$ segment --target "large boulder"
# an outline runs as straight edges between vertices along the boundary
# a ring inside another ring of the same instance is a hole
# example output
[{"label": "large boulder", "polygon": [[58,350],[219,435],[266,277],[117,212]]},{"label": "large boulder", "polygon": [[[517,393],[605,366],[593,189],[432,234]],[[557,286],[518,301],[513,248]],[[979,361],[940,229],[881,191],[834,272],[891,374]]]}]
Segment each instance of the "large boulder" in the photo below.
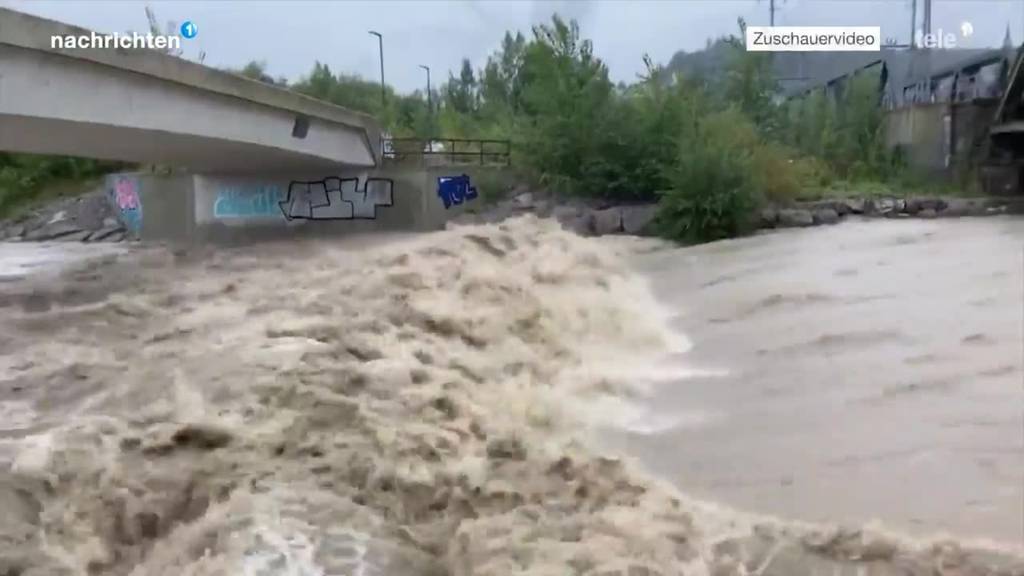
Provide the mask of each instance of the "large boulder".
[{"label": "large boulder", "polygon": [[584,210],[582,206],[573,204],[574,205],[557,205],[551,208],[550,215],[558,221],[564,229],[582,235],[589,235],[593,233],[592,222],[593,218],[590,211]]},{"label": "large boulder", "polygon": [[829,208],[819,208],[813,212],[812,216],[814,224],[834,224],[838,222],[840,217],[836,210]]},{"label": "large boulder", "polygon": [[580,235],[587,236],[594,234],[594,223],[593,214],[589,212],[585,212],[585,213],[562,223],[563,228]]},{"label": "large boulder", "polygon": [[580,206],[572,205],[555,205],[551,211],[551,216],[560,222],[566,222],[577,219],[584,213]]},{"label": "large boulder", "polygon": [[28,240],[41,241],[57,239],[68,235],[81,233],[82,229],[76,224],[67,220],[58,220],[58,221],[44,225],[31,231],[24,238]]},{"label": "large boulder", "polygon": [[25,232],[25,226],[21,224],[12,224],[3,230],[2,238],[7,239],[20,238]]},{"label": "large boulder", "polygon": [[783,209],[778,211],[778,225],[781,227],[795,227],[812,226],[815,222],[812,214],[809,210],[801,209]]},{"label": "large boulder", "polygon": [[533,212],[542,218],[550,216],[553,206],[551,200],[541,199],[535,199],[532,208]]},{"label": "large boulder", "polygon": [[623,217],[621,209],[617,207],[613,207],[602,210],[595,210],[592,212],[593,224],[593,230],[595,234],[600,235],[614,234],[622,232],[623,228]]},{"label": "large boulder", "polygon": [[[123,234],[125,229],[118,225],[104,227],[98,230],[93,231],[85,240],[90,242],[107,240],[114,235],[119,233]],[[459,216],[465,216],[465,214]]]},{"label": "large boulder", "polygon": [[518,210],[530,210],[534,208],[534,196],[532,192],[524,192],[512,198],[512,207]]},{"label": "large boulder", "polygon": [[955,198],[950,198],[947,203],[947,207],[938,214],[944,217],[975,216],[987,215],[988,212],[983,202],[975,199]]},{"label": "large boulder", "polygon": [[939,198],[911,198],[906,201],[906,212],[910,214],[916,214],[929,209],[933,212],[938,212],[944,210],[947,206],[947,202]]},{"label": "large boulder", "polygon": [[657,213],[658,209],[656,204],[647,204],[645,205],[625,206],[621,208],[622,229],[626,234],[639,235],[649,231],[651,225]]},{"label": "large boulder", "polygon": [[80,231],[70,234],[64,235],[59,238],[60,241],[69,242],[85,242],[88,238],[93,232],[90,230],[78,230]]},{"label": "large boulder", "polygon": [[845,201],[841,200],[829,201],[824,205],[820,206],[821,208],[830,209],[836,212],[838,216],[842,216],[853,213],[853,208]]},{"label": "large boulder", "polygon": [[890,198],[876,198],[874,199],[869,199],[865,201],[864,210],[864,214],[885,216],[893,213],[897,211],[897,205],[895,200]]},{"label": "large boulder", "polygon": [[841,201],[849,210],[852,214],[863,214],[865,211],[865,200],[862,198],[852,198],[850,199],[846,199]]},{"label": "large boulder", "polygon": [[74,219],[81,228],[91,230],[103,227],[105,221],[114,215],[112,204],[106,196],[101,192],[99,193],[93,193],[79,198],[74,207]]},{"label": "large boulder", "polygon": [[770,207],[760,210],[760,227],[765,228],[774,228],[778,222],[778,210]]},{"label": "large boulder", "polygon": [[1000,201],[1004,209],[1004,213],[1015,214],[1024,214],[1024,198],[1018,197],[1007,197],[1009,198],[1004,198]]}]

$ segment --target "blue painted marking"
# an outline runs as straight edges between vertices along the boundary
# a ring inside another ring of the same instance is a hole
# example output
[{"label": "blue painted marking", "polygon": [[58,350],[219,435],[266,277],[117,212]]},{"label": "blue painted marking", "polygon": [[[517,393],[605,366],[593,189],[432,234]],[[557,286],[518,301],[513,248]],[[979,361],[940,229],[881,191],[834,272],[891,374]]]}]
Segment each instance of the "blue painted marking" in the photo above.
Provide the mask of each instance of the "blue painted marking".
[{"label": "blue painted marking", "polygon": [[438,195],[442,200],[446,209],[454,205],[461,205],[463,202],[472,200],[478,197],[477,189],[471,185],[470,177],[464,174],[460,176],[444,177],[438,177]]}]

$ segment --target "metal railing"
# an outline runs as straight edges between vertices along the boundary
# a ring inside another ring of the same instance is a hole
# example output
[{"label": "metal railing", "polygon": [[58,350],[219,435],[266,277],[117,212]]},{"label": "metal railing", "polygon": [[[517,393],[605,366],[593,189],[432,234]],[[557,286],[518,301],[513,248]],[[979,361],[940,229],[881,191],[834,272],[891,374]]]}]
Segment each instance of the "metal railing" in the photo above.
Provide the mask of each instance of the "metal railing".
[{"label": "metal railing", "polygon": [[436,158],[454,164],[495,164],[507,166],[511,164],[511,144],[509,140],[464,139],[446,138],[438,139],[398,138],[382,138],[383,157],[388,160],[398,161],[414,158]]}]

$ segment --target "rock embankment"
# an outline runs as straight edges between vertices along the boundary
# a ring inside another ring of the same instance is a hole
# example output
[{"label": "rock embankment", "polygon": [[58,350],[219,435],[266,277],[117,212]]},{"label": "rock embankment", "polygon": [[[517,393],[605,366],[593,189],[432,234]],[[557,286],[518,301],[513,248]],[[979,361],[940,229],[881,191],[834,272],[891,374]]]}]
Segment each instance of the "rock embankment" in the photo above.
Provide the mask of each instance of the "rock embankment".
[{"label": "rock embankment", "polygon": [[464,214],[455,219],[459,223],[480,223],[497,222],[516,215],[531,213],[543,218],[553,217],[567,229],[583,236],[596,236],[614,234],[649,235],[653,232],[652,225],[658,206],[652,203],[614,204],[608,201],[578,198],[557,198],[544,192],[520,192],[480,212]]},{"label": "rock embankment", "polygon": [[[758,224],[759,228],[778,228],[803,227],[837,223],[850,216],[877,218],[930,218],[1024,214],[1024,198],[1006,197],[970,198],[934,197],[912,197],[908,198],[857,198],[835,199],[770,206],[760,211]],[[518,214],[529,213],[556,219],[567,229],[583,236],[596,236],[614,234],[649,235],[653,233],[653,223],[658,210],[656,203],[614,204],[608,201],[576,198],[559,198],[543,192],[520,192],[479,212],[463,214],[455,220],[461,223],[476,223],[497,222]]]},{"label": "rock embankment", "polygon": [[767,228],[800,227],[837,223],[847,216],[856,216],[886,218],[929,218],[995,215],[1009,213],[1024,213],[1024,198],[993,197],[987,198],[960,198],[912,197],[908,198],[857,198],[825,200],[795,204],[791,206],[776,206],[763,209],[760,214],[760,227]]},{"label": "rock embankment", "polygon": [[130,236],[103,190],[97,190],[81,196],[62,199],[24,213],[0,223],[0,241],[55,241],[78,242],[121,242]]}]

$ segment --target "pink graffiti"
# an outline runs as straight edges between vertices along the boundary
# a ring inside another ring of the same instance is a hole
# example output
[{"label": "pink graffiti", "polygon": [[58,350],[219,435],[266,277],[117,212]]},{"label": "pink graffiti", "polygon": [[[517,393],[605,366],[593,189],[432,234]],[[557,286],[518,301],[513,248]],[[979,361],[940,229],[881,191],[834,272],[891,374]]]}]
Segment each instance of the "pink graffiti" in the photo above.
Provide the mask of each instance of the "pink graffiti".
[{"label": "pink graffiti", "polygon": [[134,182],[128,179],[119,179],[115,186],[115,199],[120,210],[135,210],[139,208],[139,200],[137,192],[134,185]]}]

